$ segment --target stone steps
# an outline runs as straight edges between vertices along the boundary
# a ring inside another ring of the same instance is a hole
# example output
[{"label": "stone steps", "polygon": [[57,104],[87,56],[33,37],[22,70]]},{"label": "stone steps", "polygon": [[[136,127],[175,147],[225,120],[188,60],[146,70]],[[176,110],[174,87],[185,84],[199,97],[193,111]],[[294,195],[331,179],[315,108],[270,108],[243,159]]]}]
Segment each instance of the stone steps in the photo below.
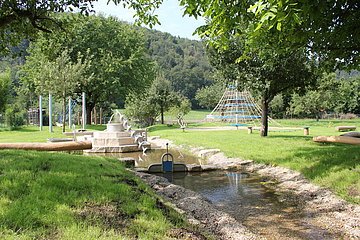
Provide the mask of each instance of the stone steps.
[{"label": "stone steps", "polygon": [[[142,151],[141,147],[140,150],[138,144],[129,144],[127,145],[118,146],[110,147],[94,147],[93,145],[93,150],[92,148],[91,152],[111,153],[109,152],[121,152],[119,153],[125,152],[129,152]],[[144,147],[150,148],[150,144],[145,144]]]},{"label": "stone steps", "polygon": [[102,132],[98,131],[100,132],[94,132],[93,135],[94,138],[116,138],[131,137],[131,133],[129,132]]},{"label": "stone steps", "polygon": [[138,145],[133,141],[135,141],[134,138],[130,137],[125,137],[121,138],[94,138],[93,141],[93,146],[96,147],[117,147],[122,145],[126,145],[133,144]]}]

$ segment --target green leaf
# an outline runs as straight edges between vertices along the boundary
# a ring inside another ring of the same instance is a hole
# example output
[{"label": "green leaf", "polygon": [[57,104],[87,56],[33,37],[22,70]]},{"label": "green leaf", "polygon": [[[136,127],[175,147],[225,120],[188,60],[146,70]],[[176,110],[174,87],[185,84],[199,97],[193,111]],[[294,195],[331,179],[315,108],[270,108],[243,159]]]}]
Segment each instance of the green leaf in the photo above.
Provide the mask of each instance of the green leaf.
[{"label": "green leaf", "polygon": [[281,31],[281,24],[282,26],[281,22],[278,22],[276,28],[278,31]]}]

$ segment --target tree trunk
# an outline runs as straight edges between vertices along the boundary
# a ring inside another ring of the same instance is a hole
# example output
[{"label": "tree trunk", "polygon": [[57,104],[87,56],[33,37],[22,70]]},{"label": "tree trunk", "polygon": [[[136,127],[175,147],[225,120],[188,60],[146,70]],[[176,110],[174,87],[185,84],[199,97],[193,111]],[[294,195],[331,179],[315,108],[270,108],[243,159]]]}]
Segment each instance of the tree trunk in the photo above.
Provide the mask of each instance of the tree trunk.
[{"label": "tree trunk", "polygon": [[269,106],[269,102],[266,96],[264,96],[262,100],[262,124],[260,134],[263,138],[264,137],[268,135],[268,116]]},{"label": "tree trunk", "polygon": [[91,125],[91,112],[95,105],[95,104],[89,101],[87,101],[86,104],[86,124]]},{"label": "tree trunk", "polygon": [[62,122],[62,132],[65,132],[65,127],[66,123],[65,125],[66,119],[66,98],[64,95],[62,98],[62,117],[63,115]]},{"label": "tree trunk", "polygon": [[161,104],[161,124],[164,124],[164,108]]}]

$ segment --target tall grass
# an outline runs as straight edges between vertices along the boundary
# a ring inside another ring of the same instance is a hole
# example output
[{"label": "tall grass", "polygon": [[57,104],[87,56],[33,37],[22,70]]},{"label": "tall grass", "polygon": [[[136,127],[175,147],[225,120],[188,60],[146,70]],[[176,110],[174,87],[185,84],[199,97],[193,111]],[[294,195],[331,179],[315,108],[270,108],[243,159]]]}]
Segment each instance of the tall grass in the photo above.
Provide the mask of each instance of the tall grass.
[{"label": "tall grass", "polygon": [[176,213],[171,210],[162,211],[163,206],[156,195],[144,184],[129,172],[125,170],[121,163],[116,160],[97,157],[89,157],[55,153],[2,150],[0,154],[0,239],[148,239],[166,239],[167,233],[170,229],[176,226],[184,226],[184,220]]},{"label": "tall grass", "polygon": [[269,137],[260,137],[256,131],[252,134],[247,134],[246,130],[221,131],[200,131],[188,130],[184,132],[177,127],[157,126],[150,129],[150,134],[155,135],[174,140],[176,144],[184,144],[195,147],[218,148],[228,156],[254,160],[263,163],[282,166],[301,172],[314,183],[330,189],[343,198],[351,202],[360,204],[360,145],[331,144],[320,144],[312,141],[312,136],[321,135],[339,135],[340,133],[335,131],[335,126],[342,125],[354,125],[360,127],[360,120],[339,121],[335,120],[329,121],[322,121],[304,120],[294,121],[284,120],[281,124],[285,126],[310,126],[310,136],[303,136],[302,129],[291,131],[288,130],[284,131],[269,132]]}]

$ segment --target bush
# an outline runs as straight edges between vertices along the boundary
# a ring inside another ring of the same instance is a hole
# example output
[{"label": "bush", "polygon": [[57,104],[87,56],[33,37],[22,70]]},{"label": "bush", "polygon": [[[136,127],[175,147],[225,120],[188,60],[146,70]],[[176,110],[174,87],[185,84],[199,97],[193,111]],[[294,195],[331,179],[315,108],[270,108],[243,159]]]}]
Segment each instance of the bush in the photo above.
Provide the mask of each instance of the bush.
[{"label": "bush", "polygon": [[18,106],[11,105],[13,106],[8,105],[5,112],[5,122],[8,127],[10,127],[10,129],[14,129],[18,128],[24,124],[25,113],[23,109],[22,111]]}]

